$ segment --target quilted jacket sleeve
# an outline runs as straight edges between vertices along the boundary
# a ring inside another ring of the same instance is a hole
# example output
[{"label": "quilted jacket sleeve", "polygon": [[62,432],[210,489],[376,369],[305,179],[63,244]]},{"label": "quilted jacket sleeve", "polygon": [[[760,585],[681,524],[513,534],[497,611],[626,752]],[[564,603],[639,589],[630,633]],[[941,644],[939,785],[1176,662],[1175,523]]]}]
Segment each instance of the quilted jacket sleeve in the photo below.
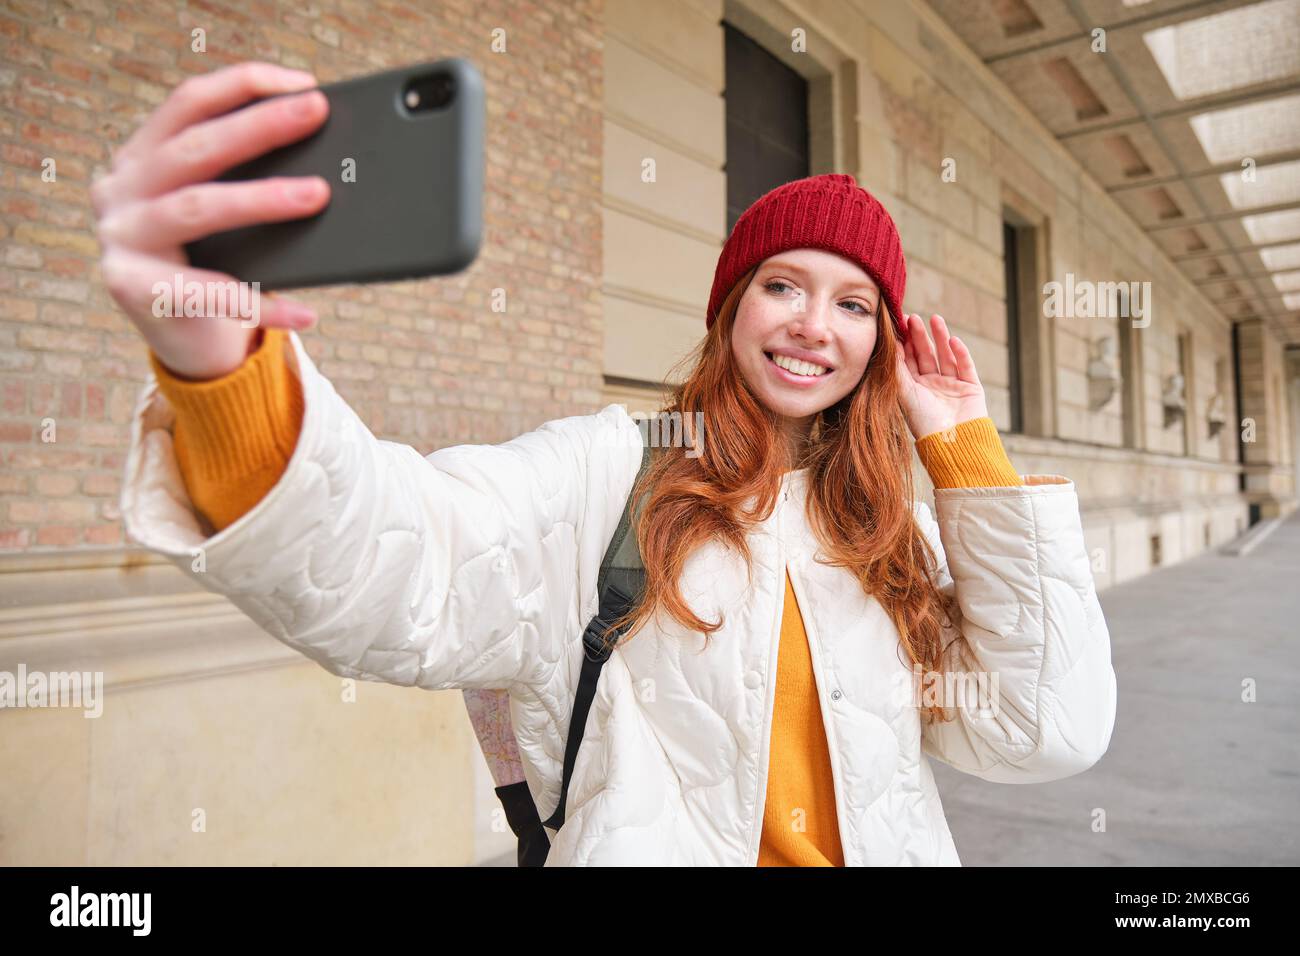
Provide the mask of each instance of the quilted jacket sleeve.
[{"label": "quilted jacket sleeve", "polygon": [[918,504],[918,519],[937,555],[939,589],[956,599],[960,612],[957,629],[945,629],[945,670],[984,675],[989,693],[965,697],[977,706],[957,707],[954,720],[923,724],[923,751],[963,771],[992,782],[1042,783],[1072,775],[1090,768],[1108,748],[1116,710],[1116,681],[1111,662],[1109,633],[1097,596],[1083,537],[1074,482],[1058,475],[1028,475],[1023,486],[937,489],[935,495],[937,522],[926,505]]},{"label": "quilted jacket sleeve", "polygon": [[123,518],[129,537],[166,557],[208,590],[224,594],[269,634],[341,676],[427,688],[505,688],[544,684],[595,608],[598,566],[637,471],[642,447],[636,423],[619,405],[609,405],[597,414],[558,419],[499,445],[462,445],[440,449],[426,458],[409,446],[376,439],[312,362],[293,333],[289,366],[302,386],[304,409],[300,438],[282,478],[251,510],[215,534],[189,501],[172,449],[173,414],[151,377],[141,395],[133,423],[122,497]]}]

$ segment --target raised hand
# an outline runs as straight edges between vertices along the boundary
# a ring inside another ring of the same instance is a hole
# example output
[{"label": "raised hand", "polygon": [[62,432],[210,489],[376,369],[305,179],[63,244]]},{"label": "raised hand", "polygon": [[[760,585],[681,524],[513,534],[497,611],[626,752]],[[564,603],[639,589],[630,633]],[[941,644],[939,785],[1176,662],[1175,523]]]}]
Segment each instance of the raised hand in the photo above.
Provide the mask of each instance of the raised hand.
[{"label": "raised hand", "polygon": [[[319,212],[329,202],[330,186],[322,177],[284,177],[221,183],[211,181],[231,167],[302,138],[321,126],[328,113],[328,101],[311,74],[259,62],[245,62],[184,80],[114,154],[110,173],[95,180],[90,191],[102,252],[100,271],[108,290],[164,365],[181,376],[197,379],[217,378],[239,367],[251,349],[259,329],[228,299],[210,315],[159,314],[157,282],[178,288],[229,289],[237,277],[190,267],[183,246],[190,241],[240,226],[305,217]],[[316,319],[309,307],[278,296],[257,296],[257,326],[301,329]],[[306,92],[235,110],[256,98],[301,90]],[[220,302],[215,294],[203,302]]]},{"label": "raised hand", "polygon": [[932,341],[920,316],[909,313],[906,317],[906,339],[898,364],[903,406],[908,425],[915,439],[950,429],[963,422],[988,415],[983,386],[980,382],[970,352],[958,337],[950,335],[943,318],[937,314],[931,316]]}]

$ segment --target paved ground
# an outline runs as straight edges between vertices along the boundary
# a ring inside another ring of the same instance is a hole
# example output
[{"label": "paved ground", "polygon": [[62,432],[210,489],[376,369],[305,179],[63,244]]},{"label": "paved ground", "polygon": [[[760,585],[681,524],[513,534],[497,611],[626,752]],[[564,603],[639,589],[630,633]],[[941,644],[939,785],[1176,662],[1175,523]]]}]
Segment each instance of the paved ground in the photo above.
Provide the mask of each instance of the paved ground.
[{"label": "paved ground", "polygon": [[[1056,783],[1022,786],[990,784],[933,762],[950,826],[964,865],[1295,865],[1300,862],[1300,513],[1295,513],[1245,557],[1206,554],[1106,590],[1100,596],[1109,627],[1119,692],[1116,724],[1108,754],[1088,772]],[[1106,833],[1092,832],[1092,810],[1106,810]],[[1242,702],[1242,681],[1255,681],[1256,703]]]}]

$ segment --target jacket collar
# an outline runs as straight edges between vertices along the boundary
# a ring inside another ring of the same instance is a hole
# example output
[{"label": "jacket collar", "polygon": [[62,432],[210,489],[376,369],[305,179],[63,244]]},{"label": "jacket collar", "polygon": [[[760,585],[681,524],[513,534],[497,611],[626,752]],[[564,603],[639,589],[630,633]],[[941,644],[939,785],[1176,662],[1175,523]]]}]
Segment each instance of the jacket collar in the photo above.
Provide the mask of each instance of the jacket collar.
[{"label": "jacket collar", "polygon": [[783,474],[781,484],[783,489],[806,486],[809,470],[808,466],[797,469],[789,470]]}]

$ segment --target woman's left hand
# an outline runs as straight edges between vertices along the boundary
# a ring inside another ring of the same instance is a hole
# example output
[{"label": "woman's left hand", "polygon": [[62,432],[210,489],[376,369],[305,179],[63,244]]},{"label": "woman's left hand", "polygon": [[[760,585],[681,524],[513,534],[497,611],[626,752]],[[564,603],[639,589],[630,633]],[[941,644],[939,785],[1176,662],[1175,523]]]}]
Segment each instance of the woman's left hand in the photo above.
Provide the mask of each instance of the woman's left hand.
[{"label": "woman's left hand", "polygon": [[902,402],[909,429],[917,440],[933,433],[947,431],[960,423],[988,415],[983,386],[980,382],[970,352],[959,338],[950,335],[943,318],[938,315],[931,315],[932,342],[919,315],[909,313],[906,317],[907,338],[898,363]]}]

